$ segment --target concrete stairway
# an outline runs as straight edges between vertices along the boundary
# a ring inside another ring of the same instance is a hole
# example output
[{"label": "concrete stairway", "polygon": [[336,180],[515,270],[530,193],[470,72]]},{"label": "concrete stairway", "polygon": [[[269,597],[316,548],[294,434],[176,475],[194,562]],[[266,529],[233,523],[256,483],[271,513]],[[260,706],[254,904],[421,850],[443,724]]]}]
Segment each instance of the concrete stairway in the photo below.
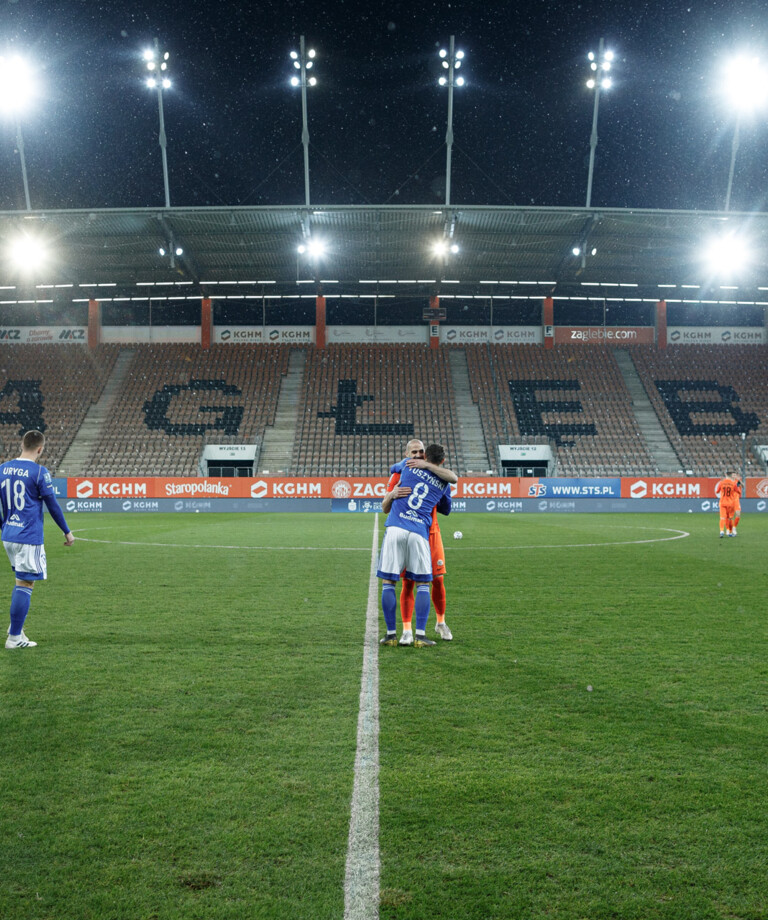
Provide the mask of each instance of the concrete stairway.
[{"label": "concrete stairway", "polygon": [[299,395],[303,382],[306,354],[304,349],[296,348],[291,351],[288,372],[281,382],[280,390],[274,425],[266,428],[259,458],[259,470],[263,473],[278,475],[288,471],[291,463],[293,445],[297,430],[298,418]]},{"label": "concrete stairway", "polygon": [[86,466],[102,433],[103,427],[109,416],[112,405],[122,387],[134,354],[133,349],[127,348],[120,351],[111,375],[106,384],[99,400],[88,411],[69,449],[62,459],[57,471],[57,476],[67,476],[72,477],[84,475]]},{"label": "concrete stairway", "polygon": [[649,399],[629,353],[624,349],[614,349],[614,355],[632,399],[633,409],[640,431],[659,472],[667,474],[676,474],[682,465],[667,437],[665,432]]},{"label": "concrete stairway", "polygon": [[465,470],[458,470],[459,475],[472,473],[485,475],[492,465],[489,461],[478,408],[472,399],[466,354],[463,348],[453,348],[448,352],[459,427],[458,433],[462,446]]}]

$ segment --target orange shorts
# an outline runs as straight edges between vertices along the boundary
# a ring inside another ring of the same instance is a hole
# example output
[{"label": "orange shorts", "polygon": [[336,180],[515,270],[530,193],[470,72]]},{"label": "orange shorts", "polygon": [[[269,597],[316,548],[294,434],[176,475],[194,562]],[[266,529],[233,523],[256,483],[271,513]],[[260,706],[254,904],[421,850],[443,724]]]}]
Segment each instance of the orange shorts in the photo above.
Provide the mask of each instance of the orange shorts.
[{"label": "orange shorts", "polygon": [[429,533],[429,540],[432,559],[432,566],[433,578],[447,574],[446,573],[444,547],[441,533],[438,529]]}]

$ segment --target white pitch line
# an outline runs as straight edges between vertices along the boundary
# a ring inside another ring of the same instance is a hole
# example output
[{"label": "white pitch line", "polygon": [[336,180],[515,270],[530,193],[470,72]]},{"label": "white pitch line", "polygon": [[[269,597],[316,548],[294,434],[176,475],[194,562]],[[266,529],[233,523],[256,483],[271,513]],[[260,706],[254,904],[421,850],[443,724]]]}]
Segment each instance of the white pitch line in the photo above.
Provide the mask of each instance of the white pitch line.
[{"label": "white pitch line", "polygon": [[112,545],[175,548],[254,550],[284,550],[293,551],[326,550],[330,552],[346,551],[353,552],[369,552],[363,547],[340,547],[330,546],[326,547],[312,546],[240,545],[168,543],[141,541],[123,541],[87,538],[78,536],[75,530],[76,541]]},{"label": "white pitch line", "polygon": [[379,830],[379,757],[378,632],[378,581],[376,575],[378,552],[378,513],[374,518],[373,540],[366,622],[354,779],[351,807],[345,880],[345,897],[344,920],[376,920],[379,915],[380,877]]}]

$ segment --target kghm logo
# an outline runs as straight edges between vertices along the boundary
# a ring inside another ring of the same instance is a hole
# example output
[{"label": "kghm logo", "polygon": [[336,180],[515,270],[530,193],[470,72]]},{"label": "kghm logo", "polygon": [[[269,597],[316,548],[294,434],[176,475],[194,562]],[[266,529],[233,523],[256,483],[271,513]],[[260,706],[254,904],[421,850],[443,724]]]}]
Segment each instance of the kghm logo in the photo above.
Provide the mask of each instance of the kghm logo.
[{"label": "kghm logo", "polygon": [[220,340],[222,341],[226,341],[230,339],[232,334],[230,329],[226,329],[224,330],[223,330],[220,336]]},{"label": "kghm logo", "polygon": [[648,487],[647,483],[641,480],[633,484],[630,489],[630,496],[633,498],[642,498],[646,496],[648,491]]},{"label": "kghm logo", "polygon": [[730,341],[732,334],[730,330],[724,330],[721,336],[721,341],[726,342]]}]

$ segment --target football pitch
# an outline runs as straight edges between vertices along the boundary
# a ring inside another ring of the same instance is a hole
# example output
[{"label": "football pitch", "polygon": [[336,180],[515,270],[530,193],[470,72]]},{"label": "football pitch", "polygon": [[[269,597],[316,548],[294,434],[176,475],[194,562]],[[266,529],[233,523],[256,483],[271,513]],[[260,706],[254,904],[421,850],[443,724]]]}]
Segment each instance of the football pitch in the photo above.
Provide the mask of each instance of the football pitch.
[{"label": "football pitch", "polygon": [[[8,920],[337,920],[381,918],[408,920],[768,919],[768,574],[768,516],[746,515],[735,539],[719,539],[715,514],[457,515],[441,524],[446,538],[448,621],[455,639],[430,649],[366,647],[366,625],[374,612],[383,635],[377,593],[370,593],[376,516],[361,514],[78,514],[67,518],[79,541],[67,550],[53,524],[46,530],[49,582],[36,586],[26,630],[38,648],[3,653],[1,671],[0,917]],[[377,785],[352,808],[376,831],[364,852],[380,867],[374,900],[355,902],[348,861],[353,790],[363,768]],[[363,663],[376,670],[377,694],[366,700]],[[358,757],[358,722],[376,753]],[[14,581],[6,570],[6,600]]]}]

